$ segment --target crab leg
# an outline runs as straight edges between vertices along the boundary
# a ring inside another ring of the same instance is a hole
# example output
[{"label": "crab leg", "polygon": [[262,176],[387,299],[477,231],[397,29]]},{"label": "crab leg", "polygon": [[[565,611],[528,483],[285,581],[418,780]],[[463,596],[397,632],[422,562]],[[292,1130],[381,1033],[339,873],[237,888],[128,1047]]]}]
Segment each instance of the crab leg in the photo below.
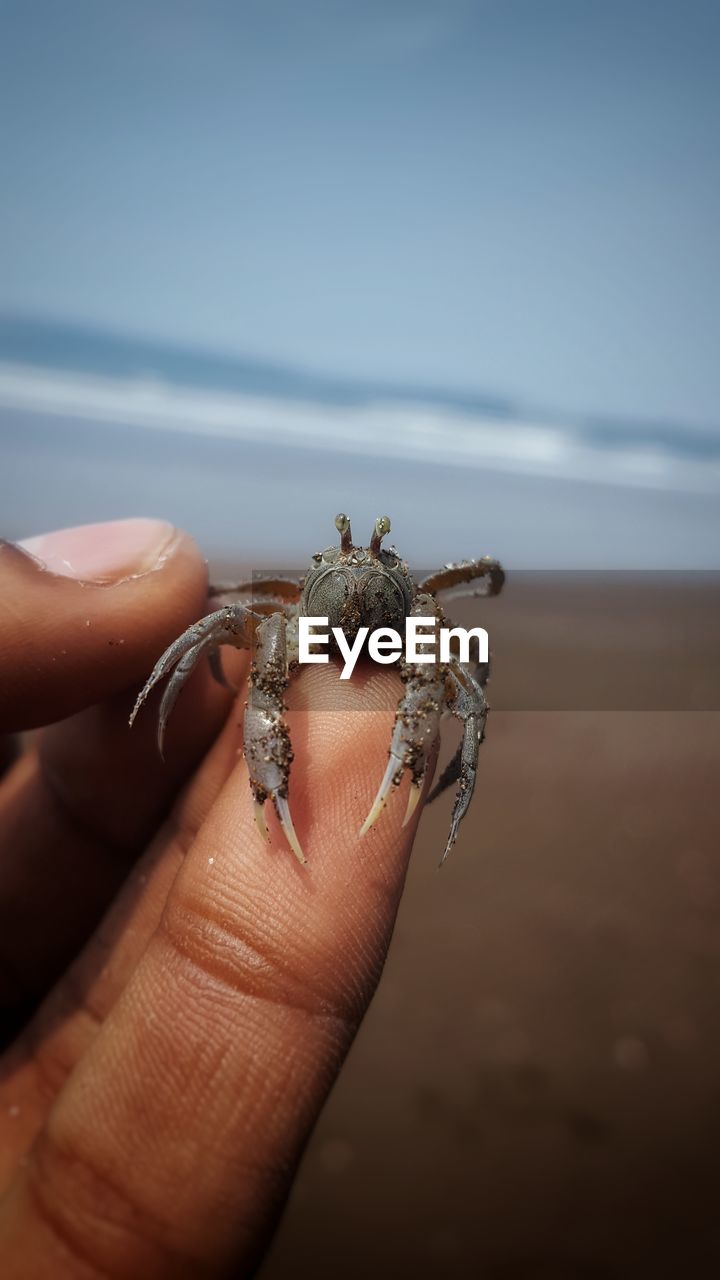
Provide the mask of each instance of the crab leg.
[{"label": "crab leg", "polygon": [[[391,742],[388,764],[373,804],[359,834],[364,836],[380,815],[392,790],[400,784],[405,769],[409,769],[412,775],[410,792],[403,826],[409,820],[418,803],[429,755],[439,731],[440,719],[446,698],[447,667],[436,662],[414,664],[403,661],[400,668],[406,691],[398,706]],[[411,615],[422,617],[436,616],[436,632],[441,620],[437,608],[429,596],[419,596],[411,610]]]},{"label": "crab leg", "polygon": [[487,556],[479,559],[465,561],[455,564],[448,564],[425,579],[420,584],[419,589],[423,592],[435,595],[480,580],[480,584],[473,592],[457,592],[458,595],[465,594],[488,596],[500,594],[506,576],[499,562],[491,557]]},{"label": "crab leg", "polygon": [[[463,745],[461,740],[454,755],[448,763],[429,794],[427,800],[428,805],[460,778]],[[459,664],[453,664],[452,671],[453,679],[468,682],[474,682],[484,694],[489,679],[490,671],[490,662],[485,663]],[[486,705],[484,715],[486,721],[488,709]],[[455,714],[454,706],[451,713]]]},{"label": "crab leg", "polygon": [[[427,798],[427,804],[431,803],[460,777],[463,746],[462,740],[458,745],[456,752],[443,771]],[[484,692],[490,677],[490,661],[481,663],[476,661],[469,665],[457,663],[453,668],[453,674],[457,677],[458,671],[463,673],[460,679],[472,681]],[[458,650],[451,640],[451,651],[457,655]],[[486,706],[484,715],[486,720],[488,708]]]},{"label": "crab leg", "polygon": [[255,629],[261,619],[240,604],[235,604],[215,611],[191,626],[167,648],[156,664],[148,680],[138,696],[129,720],[131,726],[150,692],[173,668],[182,664],[181,678],[171,695],[172,682],[168,689],[169,703],[163,702],[159,735],[162,742],[167,717],[182,686],[193,670],[199,657],[212,645],[229,644],[239,648],[250,648]]},{"label": "crab leg", "polygon": [[456,752],[428,797],[428,804],[453,783],[460,780],[454,803],[448,840],[440,865],[444,862],[456,840],[460,823],[470,805],[476,783],[479,749],[484,738],[488,709],[483,689],[465,669],[457,667],[451,670],[451,679],[455,689],[455,696],[451,709],[453,714],[463,722],[463,738]]},{"label": "crab leg", "polygon": [[168,719],[173,709],[179,694],[194,670],[199,658],[208,648],[211,642],[210,636],[187,651],[176,666],[165,688],[161,702],[158,720],[157,737],[157,745],[160,756],[164,759],[164,742]]},{"label": "crab leg", "polygon": [[209,586],[209,597],[224,604],[239,603],[258,611],[271,606],[276,610],[281,611],[299,601],[301,592],[299,583],[288,578],[264,578],[233,585],[221,584]]},{"label": "crab leg", "polygon": [[250,783],[256,804],[256,821],[263,837],[267,838],[263,809],[266,799],[271,799],[290,847],[302,865],[307,861],[294,828],[287,798],[290,767],[293,757],[288,728],[283,718],[285,690],[288,684],[288,671],[285,616],[274,613],[257,627],[257,646],[250,676],[250,694],[244,717],[244,748],[250,776]]}]

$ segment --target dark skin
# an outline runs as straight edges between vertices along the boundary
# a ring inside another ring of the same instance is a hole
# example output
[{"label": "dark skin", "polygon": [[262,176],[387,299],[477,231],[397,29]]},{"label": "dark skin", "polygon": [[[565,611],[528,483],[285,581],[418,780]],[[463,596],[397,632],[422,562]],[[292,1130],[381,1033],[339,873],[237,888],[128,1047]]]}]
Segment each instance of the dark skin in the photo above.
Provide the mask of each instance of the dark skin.
[{"label": "dark skin", "polygon": [[[291,784],[293,815],[310,861],[299,868],[270,813],[270,847],[258,836],[241,744],[242,705],[199,670],[178,704],[168,736],[166,765],[157,758],[152,704],[131,733],[126,723],[135,693],[165,646],[206,609],[206,566],[192,539],[147,521],[144,529],[128,525],[84,536],[115,551],[90,560],[96,581],[55,554],[63,538],[33,547],[48,567],[11,544],[0,544],[0,733],[39,728],[0,784],[0,1003],[5,1031],[17,1030],[0,1063],[0,1248],[4,1280],[76,1280],[241,1276],[252,1272],[271,1237],[306,1141],[375,989],[387,951],[419,814],[402,830],[406,788],[364,840],[357,836],[384,765],[400,684],[397,674],[377,667],[341,682],[334,667],[308,667],[288,690],[288,717],[295,753]],[[230,652],[227,669],[238,684],[247,674],[247,655]]]}]

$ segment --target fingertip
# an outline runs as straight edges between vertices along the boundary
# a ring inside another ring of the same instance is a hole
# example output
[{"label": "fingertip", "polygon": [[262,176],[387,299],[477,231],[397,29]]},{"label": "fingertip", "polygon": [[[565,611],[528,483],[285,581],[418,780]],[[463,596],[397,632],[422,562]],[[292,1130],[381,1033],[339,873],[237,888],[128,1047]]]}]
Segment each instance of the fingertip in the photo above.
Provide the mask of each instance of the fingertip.
[{"label": "fingertip", "polygon": [[101,701],[144,678],[164,648],[207,609],[207,565],[192,537],[168,523],[142,518],[51,532],[18,544],[0,543],[0,653],[9,676],[0,689],[0,729],[15,730],[46,724]]},{"label": "fingertip", "polygon": [[17,545],[35,559],[43,570],[55,575],[98,585],[112,585],[162,568],[172,553],[175,545],[183,535],[169,521],[140,517],[72,527],[27,538]]}]

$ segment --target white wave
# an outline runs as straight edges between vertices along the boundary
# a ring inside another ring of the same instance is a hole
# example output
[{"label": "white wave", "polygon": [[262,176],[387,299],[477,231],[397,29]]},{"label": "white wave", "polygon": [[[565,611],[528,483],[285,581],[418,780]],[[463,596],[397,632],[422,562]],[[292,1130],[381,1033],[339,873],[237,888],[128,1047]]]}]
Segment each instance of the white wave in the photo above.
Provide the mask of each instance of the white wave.
[{"label": "white wave", "polygon": [[283,446],[378,458],[410,458],[416,463],[439,464],[561,479],[592,481],[640,487],[707,493],[720,492],[720,463],[681,458],[655,444],[633,448],[595,447],[570,428],[529,419],[492,417],[425,403],[376,401],[354,405],[333,405],[192,388],[148,378],[115,378],[66,372],[0,362],[0,409],[41,413],[67,419],[84,419],[98,424],[122,424],[154,430],[242,440],[272,447]]}]

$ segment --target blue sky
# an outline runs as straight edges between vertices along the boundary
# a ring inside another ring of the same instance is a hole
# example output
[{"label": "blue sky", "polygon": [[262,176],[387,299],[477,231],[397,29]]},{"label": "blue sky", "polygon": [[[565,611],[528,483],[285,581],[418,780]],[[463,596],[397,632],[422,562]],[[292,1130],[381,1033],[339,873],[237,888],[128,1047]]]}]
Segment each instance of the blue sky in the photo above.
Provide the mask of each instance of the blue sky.
[{"label": "blue sky", "polygon": [[713,0],[394,0],[124,0],[0,0],[0,142],[4,185],[0,213],[0,307],[94,322],[126,331],[288,361],[328,371],[498,392],[560,410],[588,410],[720,425],[720,362],[717,357],[720,286],[719,5]]}]

